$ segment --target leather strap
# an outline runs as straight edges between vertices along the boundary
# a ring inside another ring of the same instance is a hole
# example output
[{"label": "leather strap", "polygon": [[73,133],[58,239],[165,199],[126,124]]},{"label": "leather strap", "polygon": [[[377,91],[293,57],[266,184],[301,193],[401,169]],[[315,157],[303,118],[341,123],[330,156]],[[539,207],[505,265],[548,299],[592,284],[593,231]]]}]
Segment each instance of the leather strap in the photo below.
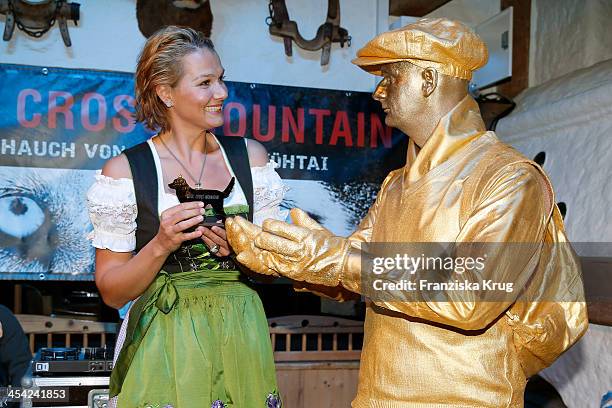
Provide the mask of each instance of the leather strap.
[{"label": "leather strap", "polygon": [[150,147],[146,141],[124,151],[130,165],[135,192],[137,205],[136,232],[136,252],[140,251],[150,240],[154,238],[159,229],[158,202],[158,177],[154,159]]},{"label": "leather strap", "polygon": [[[159,228],[158,203],[158,176],[152,152],[147,142],[146,141],[124,151],[130,165],[135,192],[138,212],[136,220],[137,227],[136,232],[136,252],[140,251],[157,233]],[[253,221],[253,184],[248,153],[244,138],[238,137],[217,136],[217,139],[225,151],[229,164],[242,188],[246,198],[249,209],[248,217],[249,221]]]},{"label": "leather strap", "polygon": [[253,200],[253,184],[250,163],[246,146],[245,139],[241,137],[221,136],[217,136],[217,139],[224,149],[230,165],[245,195],[249,209],[248,217],[249,221],[253,222],[253,211],[254,207]]}]

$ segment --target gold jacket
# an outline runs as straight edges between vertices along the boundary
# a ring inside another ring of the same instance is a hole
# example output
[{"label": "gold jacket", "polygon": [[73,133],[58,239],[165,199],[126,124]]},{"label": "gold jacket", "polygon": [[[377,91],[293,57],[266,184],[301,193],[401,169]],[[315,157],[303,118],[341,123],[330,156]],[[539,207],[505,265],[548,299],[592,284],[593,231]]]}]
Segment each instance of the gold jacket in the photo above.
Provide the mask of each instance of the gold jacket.
[{"label": "gold jacket", "polygon": [[[349,237],[351,248],[338,277],[340,285],[352,292],[361,293],[361,242],[482,242],[547,243],[535,247],[529,259],[514,259],[509,251],[496,257],[494,266],[486,269],[485,276],[496,281],[512,280],[524,297],[498,302],[408,302],[373,300],[368,302],[358,390],[352,405],[357,408],[428,407],[523,407],[523,396],[527,378],[551,363],[583,334],[588,324],[579,262],[566,239],[562,219],[556,205],[549,180],[537,165],[497,139],[494,133],[486,131],[476,102],[468,96],[441,120],[434,132],[420,151],[410,141],[407,166],[390,173],[383,183],[375,203],[355,233]],[[327,288],[301,283],[302,287],[332,297],[343,297]]]}]

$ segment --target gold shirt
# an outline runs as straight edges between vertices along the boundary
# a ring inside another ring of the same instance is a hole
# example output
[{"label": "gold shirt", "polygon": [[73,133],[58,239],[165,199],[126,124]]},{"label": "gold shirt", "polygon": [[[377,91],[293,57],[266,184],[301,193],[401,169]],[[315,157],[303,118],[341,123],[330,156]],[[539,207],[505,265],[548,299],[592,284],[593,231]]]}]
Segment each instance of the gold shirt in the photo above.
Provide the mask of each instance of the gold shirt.
[{"label": "gold shirt", "polygon": [[[486,271],[489,278],[501,281],[510,277],[534,301],[498,302],[392,302],[374,300],[368,303],[358,389],[352,407],[523,407],[523,395],[527,378],[551,363],[583,334],[588,325],[579,262],[568,244],[535,248],[532,260],[513,259],[507,254],[496,257],[496,265]],[[530,242],[565,243],[566,239],[561,217],[555,205],[550,183],[539,167],[497,139],[493,132],[486,132],[476,102],[468,96],[443,118],[419,153],[410,141],[407,166],[389,174],[367,216],[349,239],[352,247],[339,278],[342,287],[361,294],[360,242]],[[329,289],[303,284],[305,288],[333,297]]]}]

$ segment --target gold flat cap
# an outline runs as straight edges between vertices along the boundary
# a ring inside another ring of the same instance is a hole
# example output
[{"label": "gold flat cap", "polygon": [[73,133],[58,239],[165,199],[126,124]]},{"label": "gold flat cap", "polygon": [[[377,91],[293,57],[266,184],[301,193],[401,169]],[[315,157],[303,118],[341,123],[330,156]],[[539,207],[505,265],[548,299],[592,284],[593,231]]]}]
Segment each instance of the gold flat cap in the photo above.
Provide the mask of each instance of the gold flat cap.
[{"label": "gold flat cap", "polygon": [[366,71],[380,76],[381,65],[402,61],[407,61],[422,68],[433,67],[443,74],[468,80],[472,78],[472,72],[484,66],[488,58],[488,53],[486,45],[476,33],[469,27],[459,22],[443,18],[425,18],[396,30],[383,33],[373,39],[357,52],[357,57],[351,61]]}]

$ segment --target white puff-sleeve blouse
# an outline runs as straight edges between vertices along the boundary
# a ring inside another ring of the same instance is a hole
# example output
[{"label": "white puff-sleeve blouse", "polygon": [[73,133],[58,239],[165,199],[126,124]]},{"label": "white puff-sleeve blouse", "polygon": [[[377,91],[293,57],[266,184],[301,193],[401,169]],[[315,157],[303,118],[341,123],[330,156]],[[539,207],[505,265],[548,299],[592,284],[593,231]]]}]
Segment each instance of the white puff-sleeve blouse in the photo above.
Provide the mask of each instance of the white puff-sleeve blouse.
[{"label": "white puff-sleeve blouse", "polygon": [[89,216],[94,229],[89,236],[93,246],[100,249],[108,249],[118,252],[132,252],[136,246],[136,240],[135,236],[137,208],[135,193],[132,180],[127,178],[115,179],[96,173],[95,181],[87,193],[87,203]]},{"label": "white puff-sleeve blouse", "polygon": [[[93,229],[89,236],[93,246],[100,249],[107,249],[117,252],[130,252],[134,250],[136,245],[135,231],[136,225],[137,207],[134,188],[132,180],[127,178],[115,179],[97,173],[95,177],[95,181],[87,193],[87,203],[89,214]],[[261,226],[265,219],[270,218],[284,221],[288,214],[288,210],[281,209],[281,204],[288,189],[282,181],[274,167],[274,162],[270,161],[267,165],[251,168],[254,193],[254,223]],[[176,197],[172,196],[169,201],[175,200],[178,205]],[[243,196],[240,188],[239,194]]]}]

